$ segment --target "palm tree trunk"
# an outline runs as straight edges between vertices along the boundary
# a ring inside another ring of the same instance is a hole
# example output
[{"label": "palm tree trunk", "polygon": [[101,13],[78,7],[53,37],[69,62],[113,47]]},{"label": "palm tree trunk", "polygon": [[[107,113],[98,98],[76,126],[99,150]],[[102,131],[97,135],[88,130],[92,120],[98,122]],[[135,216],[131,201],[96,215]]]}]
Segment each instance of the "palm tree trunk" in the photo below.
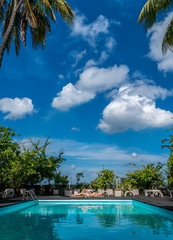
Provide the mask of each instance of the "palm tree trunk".
[{"label": "palm tree trunk", "polygon": [[7,42],[13,28],[16,15],[17,12],[19,8],[21,1],[17,4],[17,0],[14,0],[14,5],[10,21],[7,29],[3,37],[0,47],[0,66],[1,68],[2,60],[3,56]]}]

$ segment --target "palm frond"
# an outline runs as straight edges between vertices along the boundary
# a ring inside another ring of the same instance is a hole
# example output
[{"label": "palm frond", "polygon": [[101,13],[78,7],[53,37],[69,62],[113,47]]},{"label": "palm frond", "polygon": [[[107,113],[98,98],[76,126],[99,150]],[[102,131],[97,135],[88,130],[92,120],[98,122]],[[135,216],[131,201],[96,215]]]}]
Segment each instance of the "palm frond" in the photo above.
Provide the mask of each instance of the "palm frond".
[{"label": "palm frond", "polygon": [[164,12],[173,4],[173,0],[148,0],[145,4],[141,11],[140,15],[139,16],[138,23],[142,23],[142,24],[146,30],[147,29],[150,28],[156,21],[157,16],[160,12],[162,14]]},{"label": "palm frond", "polygon": [[32,5],[31,5],[29,0],[24,0],[26,1],[27,11],[27,16],[29,20],[29,25],[33,28],[37,28],[37,20],[32,8]]},{"label": "palm frond", "polygon": [[21,43],[20,38],[20,29],[21,17],[21,13],[18,11],[16,15],[15,21],[14,23],[13,32],[15,47],[16,54],[18,57],[20,46],[20,41]]},{"label": "palm frond", "polygon": [[0,22],[4,20],[6,11],[7,9],[8,4],[7,0],[0,0]]},{"label": "palm frond", "polygon": [[171,21],[169,24],[163,39],[162,46],[162,53],[165,54],[166,54],[166,53],[168,49],[172,51],[173,51],[173,17]]},{"label": "palm frond", "polygon": [[49,4],[49,0],[37,0],[38,3],[40,8],[44,11],[45,15],[49,16],[50,17],[52,21],[56,21],[56,18],[54,12],[50,3]]},{"label": "palm frond", "polygon": [[72,25],[75,18],[75,15],[71,7],[68,5],[66,1],[62,0],[49,0],[50,3],[53,9],[57,11],[61,16],[64,21],[67,22],[68,25]]},{"label": "palm frond", "polygon": [[22,5],[21,10],[21,15],[20,30],[20,36],[22,41],[24,45],[25,48],[26,46],[26,35],[28,23],[27,18],[27,12],[26,5]]},{"label": "palm frond", "polygon": [[48,17],[42,14],[42,10],[38,5],[36,8],[36,5],[33,9],[33,11],[36,17],[37,23],[38,23],[37,28],[32,28],[32,26],[30,27],[32,39],[32,44],[35,49],[37,49],[37,45],[38,46],[44,47],[45,43],[46,36],[47,32],[50,32],[51,30],[50,22]]},{"label": "palm frond", "polygon": [[[3,36],[4,36],[9,24],[12,13],[13,7],[13,2],[10,2],[8,5],[5,16],[3,24]],[[7,52],[7,54],[9,54],[10,44],[11,46],[12,40],[12,35],[11,33],[8,39],[5,47]]]}]

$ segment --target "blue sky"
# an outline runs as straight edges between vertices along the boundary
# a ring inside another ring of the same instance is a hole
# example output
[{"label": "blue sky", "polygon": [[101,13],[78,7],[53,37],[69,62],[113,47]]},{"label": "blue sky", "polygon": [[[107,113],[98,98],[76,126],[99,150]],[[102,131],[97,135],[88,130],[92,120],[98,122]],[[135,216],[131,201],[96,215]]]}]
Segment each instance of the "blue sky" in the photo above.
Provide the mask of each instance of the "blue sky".
[{"label": "blue sky", "polygon": [[122,176],[129,169],[128,162],[134,162],[138,164],[149,162],[166,161],[170,151],[161,149],[161,140],[168,136],[166,129],[173,126],[173,108],[172,104],[173,96],[173,55],[169,50],[164,57],[161,52],[161,43],[167,24],[173,15],[171,11],[164,15],[161,19],[149,32],[145,32],[141,25],[137,25],[138,16],[145,1],[111,0],[104,1],[98,0],[88,1],[70,0],[68,2],[76,13],[76,21],[73,27],[69,28],[57,14],[57,23],[52,25],[52,33],[47,36],[45,48],[36,50],[32,49],[29,33],[26,50],[21,44],[19,57],[15,57],[14,46],[12,46],[9,56],[5,53],[0,73],[1,88],[0,97],[0,123],[4,126],[9,126],[15,129],[21,135],[17,140],[29,147],[29,138],[37,139],[50,137],[52,143],[49,147],[48,154],[58,155],[60,151],[64,151],[64,157],[68,160],[63,163],[61,168],[64,174],[68,174],[75,183],[75,173],[83,171],[85,176],[84,181],[91,181],[103,165],[107,168],[114,170],[116,174]]}]

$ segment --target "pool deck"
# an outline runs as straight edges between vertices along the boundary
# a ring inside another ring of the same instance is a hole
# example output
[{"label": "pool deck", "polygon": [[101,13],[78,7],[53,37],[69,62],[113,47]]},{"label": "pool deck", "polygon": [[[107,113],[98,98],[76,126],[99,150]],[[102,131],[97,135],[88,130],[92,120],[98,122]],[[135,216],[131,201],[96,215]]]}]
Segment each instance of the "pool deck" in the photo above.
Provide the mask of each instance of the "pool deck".
[{"label": "pool deck", "polygon": [[[62,196],[57,196],[53,195],[55,196],[38,196],[38,199],[41,200],[78,200],[98,200],[98,199],[102,200],[106,199],[105,200],[111,199],[109,200],[135,200],[152,205],[166,209],[173,211],[173,198],[167,197],[162,197],[164,198],[158,197],[147,197],[143,196],[125,197],[117,197],[111,196],[95,198],[73,198]],[[25,200],[22,200],[21,197],[19,197],[17,198],[5,200],[6,199],[0,199],[0,208],[20,203],[25,202]]]}]

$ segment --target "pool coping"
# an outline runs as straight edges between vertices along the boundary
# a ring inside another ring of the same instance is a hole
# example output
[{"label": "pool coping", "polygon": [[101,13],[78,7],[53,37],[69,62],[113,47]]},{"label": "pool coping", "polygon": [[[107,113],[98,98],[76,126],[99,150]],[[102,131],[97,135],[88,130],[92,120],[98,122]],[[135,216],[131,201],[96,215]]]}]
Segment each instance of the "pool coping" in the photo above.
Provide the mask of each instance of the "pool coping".
[{"label": "pool coping", "polygon": [[[147,197],[143,196],[125,197],[113,197],[95,198],[73,198],[61,196],[38,196],[38,200],[60,200],[65,200],[72,201],[72,200],[76,201],[80,200],[85,201],[85,200],[89,201],[98,200],[135,200],[144,203],[154,206],[164,209],[168,210],[173,211],[173,198],[167,197],[162,197],[164,198],[158,197]],[[15,198],[17,199],[13,199],[6,202],[0,202],[0,209],[2,209],[6,207],[11,206],[18,204],[28,202],[33,200],[23,200],[20,198]]]}]

